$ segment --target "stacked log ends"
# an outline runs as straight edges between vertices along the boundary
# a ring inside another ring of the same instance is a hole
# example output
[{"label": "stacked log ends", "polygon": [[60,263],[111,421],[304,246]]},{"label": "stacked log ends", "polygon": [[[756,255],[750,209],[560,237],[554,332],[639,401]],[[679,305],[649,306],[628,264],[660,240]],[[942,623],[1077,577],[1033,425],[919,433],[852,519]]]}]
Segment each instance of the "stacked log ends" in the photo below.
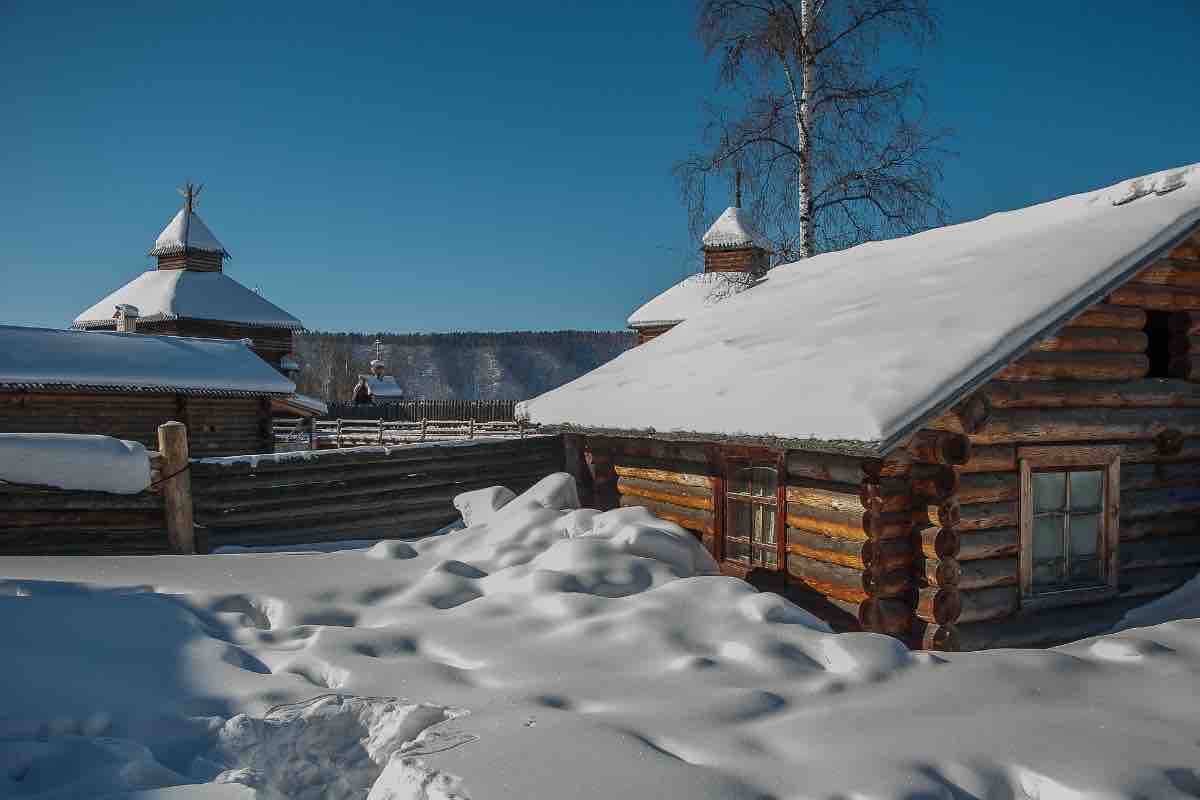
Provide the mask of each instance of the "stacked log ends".
[{"label": "stacked log ends", "polygon": [[954,558],[959,554],[961,546],[961,537],[957,529],[932,526],[919,529],[915,535],[917,547],[925,558],[939,559]]},{"label": "stacked log ends", "polygon": [[971,455],[971,443],[968,436],[947,431],[929,430],[921,430],[915,434],[907,449],[915,461],[928,464],[959,465],[967,463]]},{"label": "stacked log ends", "polygon": [[987,395],[982,392],[974,392],[955,406],[952,412],[958,421],[963,433],[972,434],[982,429],[990,418],[992,413],[992,404]]},{"label": "stacked log ends", "polygon": [[959,617],[962,611],[962,598],[960,593],[956,588],[931,586],[919,589],[916,616],[926,622],[944,625],[955,622]]},{"label": "stacked log ends", "polygon": [[858,614],[859,621],[864,630],[901,637],[910,632],[912,624],[912,612],[910,602],[900,599],[878,598],[870,598],[860,604]]},{"label": "stacked log ends", "polygon": [[1167,429],[1158,433],[1154,438],[1154,444],[1155,450],[1158,454],[1166,456],[1175,456],[1182,452],[1185,440],[1184,434],[1180,431],[1176,429]]},{"label": "stacked log ends", "polygon": [[916,648],[946,652],[955,652],[961,649],[957,626],[951,625],[942,625],[922,622],[914,626],[910,640],[910,645]]},{"label": "stacked log ends", "polygon": [[950,466],[935,464],[915,464],[912,469],[911,478],[911,491],[914,496],[932,499],[947,498],[955,494],[959,487],[960,480],[958,472]]}]

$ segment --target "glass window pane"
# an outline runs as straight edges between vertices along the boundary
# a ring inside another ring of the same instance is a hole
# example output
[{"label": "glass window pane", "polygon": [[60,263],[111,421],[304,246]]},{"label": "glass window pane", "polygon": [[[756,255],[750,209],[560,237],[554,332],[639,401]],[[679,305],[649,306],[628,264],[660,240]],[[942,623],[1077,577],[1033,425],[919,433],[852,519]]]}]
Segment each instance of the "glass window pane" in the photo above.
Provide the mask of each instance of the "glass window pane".
[{"label": "glass window pane", "polygon": [[759,512],[762,518],[762,542],[768,544],[776,544],[775,525],[775,508],[768,506],[759,506]]},{"label": "glass window pane", "polygon": [[1034,508],[1035,513],[1065,509],[1066,503],[1065,493],[1066,483],[1066,473],[1060,472],[1032,473]]},{"label": "glass window pane", "polygon": [[1034,591],[1038,591],[1060,584],[1058,566],[1056,562],[1041,563],[1034,562],[1032,579]]},{"label": "glass window pane", "polygon": [[1099,510],[1102,502],[1103,472],[1098,471],[1069,472],[1070,488],[1070,501],[1072,510]]},{"label": "glass window pane", "polygon": [[773,550],[765,550],[760,552],[762,559],[763,566],[773,569],[777,567],[777,553]]},{"label": "glass window pane", "polygon": [[776,477],[774,468],[761,467],[754,470],[754,495],[764,497],[774,497],[776,486]]},{"label": "glass window pane", "polygon": [[730,501],[729,506],[730,514],[728,534],[735,536],[749,537],[753,531],[752,515],[752,506],[748,503],[744,502]]},{"label": "glass window pane", "polygon": [[1063,533],[1064,515],[1056,514],[1034,518],[1033,545],[1033,557],[1035,561],[1042,561],[1061,558],[1065,555],[1063,551]]},{"label": "glass window pane", "polygon": [[749,562],[750,552],[750,546],[748,542],[742,541],[735,541],[727,543],[731,545],[727,550],[727,558],[745,562]]},{"label": "glass window pane", "polygon": [[1070,548],[1070,553],[1072,560],[1081,557],[1093,557],[1099,552],[1100,514],[1087,514],[1085,515],[1071,515],[1069,522]]},{"label": "glass window pane", "polygon": [[1087,558],[1075,559],[1073,558],[1070,565],[1070,574],[1069,578],[1072,583],[1099,583],[1101,579],[1100,572],[1100,562],[1098,558]]},{"label": "glass window pane", "polygon": [[743,468],[732,471],[729,480],[728,491],[738,493],[750,493],[750,479],[753,471],[748,468]]}]

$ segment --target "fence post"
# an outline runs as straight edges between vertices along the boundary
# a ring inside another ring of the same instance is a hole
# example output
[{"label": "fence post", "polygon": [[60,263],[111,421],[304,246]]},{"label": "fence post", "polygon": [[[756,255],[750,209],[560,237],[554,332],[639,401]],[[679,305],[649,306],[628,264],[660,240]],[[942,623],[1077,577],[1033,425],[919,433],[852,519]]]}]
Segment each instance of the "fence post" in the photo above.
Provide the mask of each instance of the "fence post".
[{"label": "fence post", "polygon": [[382,417],[378,421],[378,435],[379,445],[384,445],[384,421]]},{"label": "fence post", "polygon": [[158,427],[159,449],[163,458],[162,472],[166,477],[162,484],[168,540],[174,552],[188,554],[196,552],[193,502],[189,467],[189,455],[187,429],[184,424],[176,421],[169,421]]},{"label": "fence post", "polygon": [[310,450],[317,450],[316,437],[316,423],[317,425],[316,416],[309,418],[309,424],[310,428],[309,435],[309,440]]},{"label": "fence post", "polygon": [[420,424],[420,441],[424,442],[426,438],[427,426],[427,420],[423,417]]},{"label": "fence post", "polygon": [[468,438],[473,440],[475,433],[475,422],[474,418],[471,418],[469,426],[469,433]]},{"label": "fence post", "polygon": [[336,426],[335,447],[340,449],[342,445],[342,419],[339,417],[336,422],[337,422]]}]

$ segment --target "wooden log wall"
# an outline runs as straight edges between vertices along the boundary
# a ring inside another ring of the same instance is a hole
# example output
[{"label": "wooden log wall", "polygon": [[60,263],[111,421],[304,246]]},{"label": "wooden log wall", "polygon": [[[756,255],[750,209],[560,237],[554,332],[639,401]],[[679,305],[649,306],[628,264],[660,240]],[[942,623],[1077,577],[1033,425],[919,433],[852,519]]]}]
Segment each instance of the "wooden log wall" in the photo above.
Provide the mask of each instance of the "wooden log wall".
[{"label": "wooden log wall", "polygon": [[[962,416],[950,412],[932,425],[937,429],[968,434],[973,446],[971,458],[956,469],[960,482],[954,497],[960,511],[955,535],[925,533],[922,538],[922,586],[917,611],[921,645],[939,650],[1058,643],[1109,628],[1127,609],[1176,587],[1200,568],[1200,392],[1191,377],[1192,338],[1200,325],[1200,250],[1196,243],[1177,249],[1035,347],[976,393],[977,401],[991,410],[984,425],[966,431]],[[1020,611],[1018,446],[1029,445],[1116,445],[1122,449],[1118,597],[1105,602],[1030,612]],[[1146,349],[1163,343],[1150,341],[1150,312],[1171,311],[1169,349],[1175,357],[1170,369],[1177,379],[1147,378],[1151,362]]]},{"label": "wooden log wall", "polygon": [[901,636],[907,633],[912,615],[913,588],[910,570],[915,556],[910,540],[912,504],[910,459],[885,461],[793,451],[787,457],[786,515],[787,591],[793,599],[841,628],[849,627],[805,596],[805,592],[840,611],[858,628]]},{"label": "wooden log wall", "polygon": [[12,392],[0,394],[0,432],[100,434],[139,442],[151,449],[158,447],[158,426],[168,421],[181,421],[187,425],[192,453],[200,455],[225,455],[272,452],[273,446],[269,401],[263,398],[224,398],[142,393],[106,393],[84,394]]},{"label": "wooden log wall", "polygon": [[194,507],[204,549],[230,544],[255,545],[326,541],[348,537],[397,536],[429,533],[459,518],[451,500],[459,493],[501,484],[519,493],[547,475],[563,469],[562,437],[537,436],[515,440],[488,440],[396,447],[370,447],[240,458],[192,460],[191,470]]},{"label": "wooden log wall", "polygon": [[26,487],[0,483],[0,555],[104,555],[159,554],[171,552],[165,523],[163,497],[152,491],[131,495]]},{"label": "wooden log wall", "polygon": [[927,563],[922,548],[952,558],[958,509],[952,499],[959,478],[951,465],[965,462],[970,456],[968,439],[958,432],[921,431],[906,448],[884,460],[821,455],[793,450],[788,457],[787,516],[788,588],[803,587],[854,618],[861,629],[907,638],[914,629],[916,606]]},{"label": "wooden log wall", "polygon": [[612,437],[587,437],[584,456],[591,471],[593,497],[597,508],[643,506],[663,519],[674,522],[696,534],[711,553],[716,553],[717,508],[715,487],[718,479],[707,445],[642,439],[627,439]]}]

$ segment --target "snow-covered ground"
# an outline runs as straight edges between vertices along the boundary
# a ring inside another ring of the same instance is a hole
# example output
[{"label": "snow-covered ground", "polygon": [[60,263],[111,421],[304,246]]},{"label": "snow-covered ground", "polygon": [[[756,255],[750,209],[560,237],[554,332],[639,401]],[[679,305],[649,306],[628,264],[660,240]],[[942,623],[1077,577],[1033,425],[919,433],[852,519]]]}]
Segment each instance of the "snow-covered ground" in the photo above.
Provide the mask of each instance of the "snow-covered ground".
[{"label": "snow-covered ground", "polygon": [[[0,712],[0,797],[122,797],[162,800],[229,798],[719,798],[1195,798],[1200,791],[1200,622],[1183,620],[1126,631],[1052,650],[953,654],[910,652],[894,639],[874,634],[834,634],[794,604],[723,576],[688,533],[635,507],[603,513],[575,508],[573,483],[554,475],[518,498],[494,489],[460,499],[469,527],[411,542],[393,541],[287,552],[243,552],[205,556],[0,559],[0,628],[4,633]],[[1153,613],[1196,616],[1200,589],[1191,586]],[[1146,612],[1130,624],[1158,621]]]}]

